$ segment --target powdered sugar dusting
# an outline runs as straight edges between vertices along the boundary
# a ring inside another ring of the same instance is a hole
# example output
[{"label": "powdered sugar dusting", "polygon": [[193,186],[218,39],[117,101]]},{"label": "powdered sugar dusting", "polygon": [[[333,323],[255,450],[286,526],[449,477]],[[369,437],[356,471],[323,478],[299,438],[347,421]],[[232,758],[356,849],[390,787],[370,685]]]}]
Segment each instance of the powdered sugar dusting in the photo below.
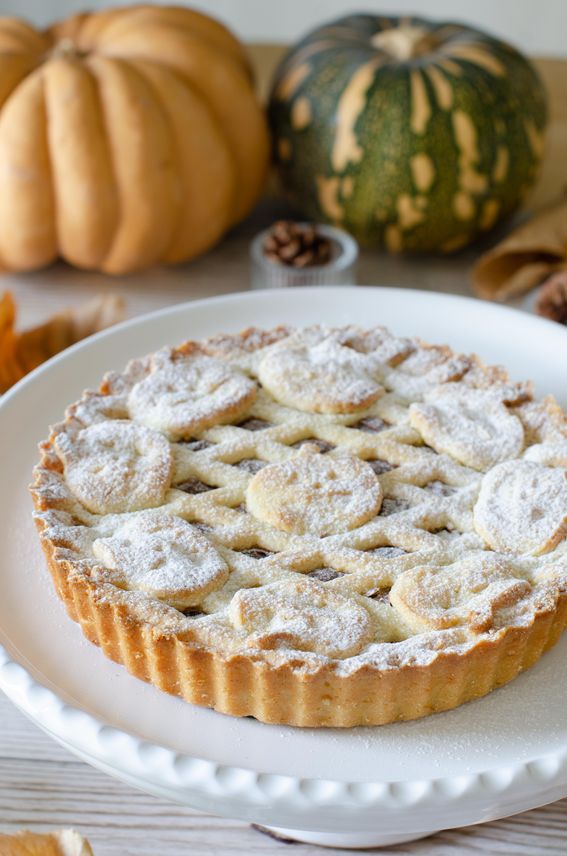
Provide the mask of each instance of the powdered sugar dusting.
[{"label": "powdered sugar dusting", "polygon": [[415,349],[401,365],[399,369],[391,368],[385,374],[383,381],[384,385],[396,393],[408,402],[421,400],[424,393],[440,384],[459,380],[473,366],[473,360],[469,357],[462,355],[454,355],[448,348],[440,346],[429,346],[417,343]]},{"label": "powdered sugar dusting", "polygon": [[533,461],[519,460],[501,463],[488,472],[483,479],[478,500],[474,509],[475,528],[493,550],[540,554],[552,550],[567,533],[567,480],[565,471],[546,467]]},{"label": "powdered sugar dusting", "polygon": [[509,412],[496,391],[471,388],[460,382],[436,387],[424,393],[424,403],[413,403],[409,409],[410,424],[419,431],[425,442],[439,452],[448,454],[465,465],[478,470],[485,470],[503,460],[518,456],[524,446],[524,432],[518,417]]},{"label": "powdered sugar dusting", "polygon": [[253,401],[256,393],[256,385],[241,372],[227,365],[220,360],[201,354],[174,356],[171,351],[160,352],[147,376],[133,386],[128,397],[128,406],[131,417],[153,429],[163,432],[172,439],[188,438],[215,424],[242,417]]},{"label": "powdered sugar dusting", "polygon": [[118,585],[147,592],[159,600],[181,609],[200,603],[205,596],[225,582],[229,573],[227,565],[205,536],[184,520],[163,513],[141,512],[125,517],[112,535],[95,540],[92,547],[94,555],[105,568],[113,571],[113,575],[104,575]]},{"label": "powdered sugar dusting", "polygon": [[390,600],[403,616],[414,632],[448,628],[458,625],[467,625],[474,632],[482,632],[490,629],[499,610],[513,606],[532,593],[532,587],[528,581],[517,579],[512,566],[490,553],[479,552],[444,567],[417,567],[404,572],[396,580],[390,594]]},{"label": "powdered sugar dusting", "polygon": [[367,407],[379,398],[384,391],[376,378],[376,358],[370,354],[362,353],[341,343],[337,337],[319,330],[316,336],[313,330],[309,330],[304,337],[293,337],[291,342],[286,340],[269,349],[260,363],[258,373],[263,386],[280,402],[303,411],[327,413],[347,413]]},{"label": "powdered sugar dusting", "polygon": [[248,510],[256,517],[279,529],[298,534],[327,535],[349,530],[361,525],[378,513],[382,499],[382,493],[378,479],[369,465],[351,456],[337,456],[323,455],[305,446],[300,454],[283,463],[269,465],[258,472],[251,481],[246,492]]},{"label": "powdered sugar dusting", "polygon": [[547,443],[535,444],[525,451],[524,459],[532,461],[551,467],[558,467],[567,468],[567,439],[559,441]]},{"label": "powdered sugar dusting", "polygon": [[242,590],[235,595],[230,606],[230,618],[236,628],[247,632],[248,646],[263,649],[288,649],[311,652],[338,659],[355,656],[372,640],[374,634],[371,620],[365,608],[352,600],[336,593],[318,582],[298,580],[272,583],[260,589]]},{"label": "powdered sugar dusting", "polygon": [[137,510],[159,505],[164,501],[166,491],[170,483],[173,463],[169,443],[161,435],[126,420],[109,420],[95,423],[78,431],[74,436],[71,432],[57,434],[55,446],[64,464],[66,481],[74,495],[89,511],[100,514]]}]

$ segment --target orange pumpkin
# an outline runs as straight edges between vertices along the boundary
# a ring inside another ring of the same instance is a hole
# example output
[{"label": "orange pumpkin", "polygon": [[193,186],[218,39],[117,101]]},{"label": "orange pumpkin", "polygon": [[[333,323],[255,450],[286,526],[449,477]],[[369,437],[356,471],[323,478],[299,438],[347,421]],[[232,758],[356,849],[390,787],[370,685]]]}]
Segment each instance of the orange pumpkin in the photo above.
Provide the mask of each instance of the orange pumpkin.
[{"label": "orange pumpkin", "polygon": [[254,95],[249,64],[240,42],[218,21],[190,9],[142,5],[74,16],[41,32],[16,18],[0,18],[0,268],[22,271],[43,267],[59,256],[78,267],[119,274],[157,263],[177,263],[191,258],[212,246],[231,225],[242,218],[256,201],[265,180],[269,147],[264,115]]}]

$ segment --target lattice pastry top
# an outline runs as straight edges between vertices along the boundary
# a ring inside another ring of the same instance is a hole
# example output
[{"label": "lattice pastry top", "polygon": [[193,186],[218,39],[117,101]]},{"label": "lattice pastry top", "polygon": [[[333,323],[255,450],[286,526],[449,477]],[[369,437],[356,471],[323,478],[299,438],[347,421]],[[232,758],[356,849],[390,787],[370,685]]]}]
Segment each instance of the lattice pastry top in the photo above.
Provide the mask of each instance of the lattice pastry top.
[{"label": "lattice pastry top", "polygon": [[174,635],[197,648],[310,670],[330,661],[346,674],[369,664],[384,669],[430,662],[441,651],[463,651],[508,627],[527,626],[538,612],[550,609],[567,587],[567,419],[551,397],[535,402],[530,385],[511,383],[503,369],[485,367],[478,358],[392,335],[384,329],[315,327],[299,330],[248,331],[163,350],[106,377],[99,392],[86,392],[44,444],[33,490],[42,537],[54,562],[64,563],[69,575],[96,584],[98,601],[119,604],[156,633]]}]

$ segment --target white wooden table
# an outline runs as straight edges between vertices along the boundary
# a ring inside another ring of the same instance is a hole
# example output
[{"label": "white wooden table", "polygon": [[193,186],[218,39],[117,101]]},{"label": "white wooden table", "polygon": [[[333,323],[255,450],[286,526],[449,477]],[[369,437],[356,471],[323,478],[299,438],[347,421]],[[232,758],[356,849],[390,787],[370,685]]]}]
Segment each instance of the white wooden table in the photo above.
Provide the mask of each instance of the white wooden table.
[{"label": "white wooden table", "polygon": [[[288,851],[295,856],[345,852],[277,842],[239,822],[210,817],[143,794],[104,775],[76,759],[27,721],[7,700],[0,696],[0,831],[14,831],[24,826],[39,831],[73,824],[92,840],[96,856],[181,856],[186,853],[231,856],[238,854],[282,854]],[[267,201],[214,252],[188,266],[166,271],[155,271],[115,281],[93,274],[81,274],[59,266],[35,276],[3,278],[0,287],[11,288],[21,309],[21,322],[31,324],[69,304],[87,299],[99,290],[120,293],[125,299],[129,316],[187,300],[248,288],[248,248],[251,237],[262,227],[284,212],[275,203]],[[423,856],[453,856],[479,853],[512,856],[565,856],[567,852],[567,799],[553,805],[483,826],[441,833],[432,838],[380,852],[384,854],[419,854]],[[389,258],[375,252],[364,252],[359,269],[359,281],[467,294],[467,274],[478,249],[456,257],[433,260],[405,260]]]}]

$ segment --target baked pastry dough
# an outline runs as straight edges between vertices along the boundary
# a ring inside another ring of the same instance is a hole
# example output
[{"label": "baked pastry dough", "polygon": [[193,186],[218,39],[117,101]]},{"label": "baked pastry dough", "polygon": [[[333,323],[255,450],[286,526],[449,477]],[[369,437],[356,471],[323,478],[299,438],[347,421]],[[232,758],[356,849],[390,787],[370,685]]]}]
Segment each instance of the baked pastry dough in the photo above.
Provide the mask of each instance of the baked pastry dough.
[{"label": "baked pastry dough", "polygon": [[257,472],[249,483],[246,493],[247,510],[256,518],[286,532],[324,536],[351,530],[362,525],[377,515],[380,509],[382,494],[378,478],[369,464],[351,455],[335,456],[325,456],[315,447],[304,446],[298,455],[282,463],[268,464]]},{"label": "baked pastry dough", "polygon": [[161,505],[169,486],[172,468],[172,454],[168,441],[160,434],[127,420],[105,420],[80,429],[76,432],[66,431],[59,434],[53,441],[65,469],[65,477],[68,485],[77,498],[89,511],[99,514],[131,511]]},{"label": "baked pastry dough", "polygon": [[466,466],[479,470],[486,470],[503,460],[517,457],[524,446],[524,432],[521,422],[506,406],[496,391],[492,389],[474,389],[464,383],[453,383],[435,387],[424,394],[422,402],[412,404],[409,409],[410,424],[419,431],[424,440],[439,453],[445,453]]},{"label": "baked pastry dough", "polygon": [[302,726],[349,726],[409,719],[457,706],[514,678],[556,641],[567,623],[567,419],[552,397],[535,401],[529,384],[512,384],[503,369],[485,366],[477,357],[389,334],[385,329],[313,327],[302,330],[253,330],[185,344],[133,362],[105,378],[98,392],[86,392],[42,445],[32,490],[42,543],[58,593],[89,639],[137,676],[190,701],[231,714]]},{"label": "baked pastry dough", "polygon": [[93,555],[106,569],[114,571],[113,575],[106,573],[105,578],[118,586],[133,590],[145,591],[158,600],[182,610],[200,603],[204,597],[224,583],[229,575],[228,566],[203,533],[181,518],[166,514],[145,512],[129,515],[122,515],[112,535],[95,539],[93,543]]},{"label": "baked pastry dough", "polygon": [[354,656],[372,642],[374,634],[371,618],[361,599],[357,602],[316,581],[298,579],[271,583],[261,588],[242,589],[232,599],[229,610],[231,621],[236,628],[245,631],[250,648],[270,649],[285,648],[312,652],[337,659]]},{"label": "baked pastry dough", "polygon": [[340,336],[320,330],[312,330],[308,336],[292,336],[268,349],[259,364],[258,375],[261,382],[277,401],[302,411],[325,413],[349,413],[371,405],[383,394],[384,390],[378,380],[375,354],[361,353],[347,340]]},{"label": "baked pastry dough", "polygon": [[554,549],[567,536],[567,471],[561,467],[549,467],[531,460],[503,462],[490,470],[483,479],[478,499],[474,511],[475,527],[491,549],[506,552],[542,554]]},{"label": "baked pastry dough", "polygon": [[492,554],[482,551],[442,567],[414,567],[400,574],[396,579],[390,593],[390,601],[416,632],[443,629],[461,625],[467,626],[472,632],[482,632],[493,629],[495,620],[502,608],[512,607],[531,593],[531,584],[526,580],[517,578],[512,569]]},{"label": "baked pastry dough", "polygon": [[128,397],[128,408],[131,418],[175,440],[190,437],[213,425],[236,419],[246,411],[256,396],[256,384],[243,374],[220,360],[199,353],[176,354],[170,350],[160,351],[151,361],[149,373],[133,386]]}]

